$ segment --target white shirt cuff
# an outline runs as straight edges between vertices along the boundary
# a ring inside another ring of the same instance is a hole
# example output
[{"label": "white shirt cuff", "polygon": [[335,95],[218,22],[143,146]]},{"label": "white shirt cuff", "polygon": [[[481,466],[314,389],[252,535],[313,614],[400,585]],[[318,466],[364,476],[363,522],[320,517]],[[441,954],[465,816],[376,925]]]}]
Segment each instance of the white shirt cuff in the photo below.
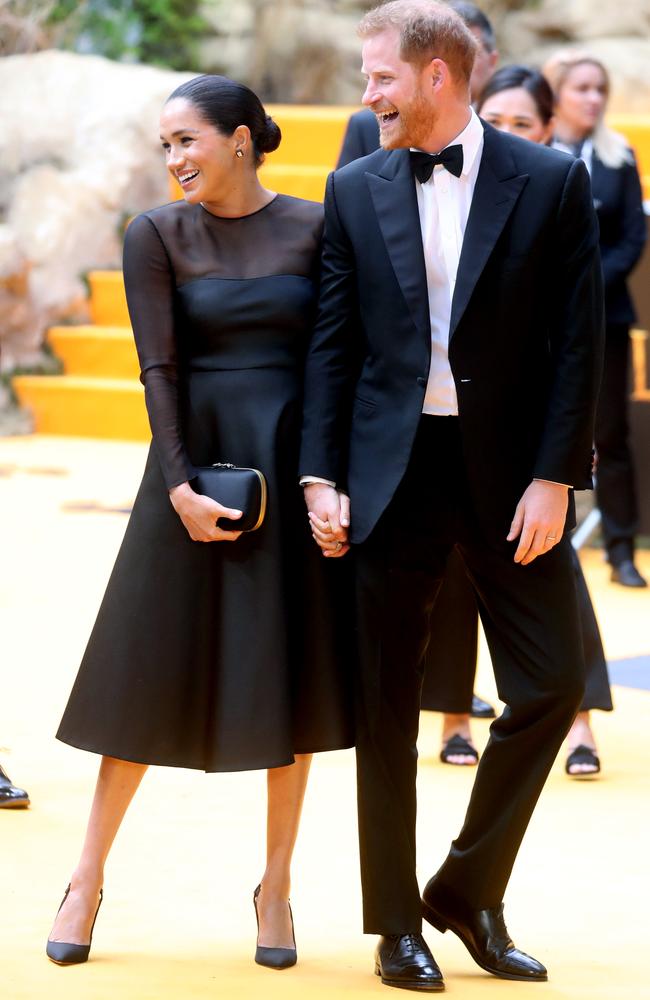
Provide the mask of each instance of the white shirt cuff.
[{"label": "white shirt cuff", "polygon": [[334,488],[336,486],[335,482],[313,476],[302,476],[299,481],[299,485],[303,486],[311,484],[321,484],[328,485]]}]

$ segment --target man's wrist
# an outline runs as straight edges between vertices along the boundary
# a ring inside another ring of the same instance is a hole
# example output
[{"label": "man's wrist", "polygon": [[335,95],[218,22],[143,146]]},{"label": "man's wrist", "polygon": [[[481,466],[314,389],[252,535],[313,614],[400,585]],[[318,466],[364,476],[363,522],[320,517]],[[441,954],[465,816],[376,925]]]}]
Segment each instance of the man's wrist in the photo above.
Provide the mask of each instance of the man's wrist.
[{"label": "man's wrist", "polygon": [[299,481],[299,485],[304,487],[305,486],[317,484],[326,485],[335,488],[336,484],[335,482],[318,477],[305,475],[301,477]]},{"label": "man's wrist", "polygon": [[544,483],[549,485],[562,487],[566,489],[571,489],[572,487],[568,484],[558,482],[545,479],[537,478],[537,477],[532,481],[537,482]]}]

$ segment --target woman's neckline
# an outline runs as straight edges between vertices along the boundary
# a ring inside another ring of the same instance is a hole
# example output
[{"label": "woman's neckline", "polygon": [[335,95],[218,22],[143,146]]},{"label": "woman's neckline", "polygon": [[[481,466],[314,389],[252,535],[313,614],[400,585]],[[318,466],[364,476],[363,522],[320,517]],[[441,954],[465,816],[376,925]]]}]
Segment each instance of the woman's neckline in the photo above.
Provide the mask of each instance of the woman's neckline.
[{"label": "woman's neckline", "polygon": [[263,212],[276,202],[279,196],[279,193],[275,193],[273,197],[258,209],[253,212],[238,216],[222,216],[215,213],[206,208],[201,201],[198,205],[205,214],[220,221],[233,222],[251,218],[258,215]]}]

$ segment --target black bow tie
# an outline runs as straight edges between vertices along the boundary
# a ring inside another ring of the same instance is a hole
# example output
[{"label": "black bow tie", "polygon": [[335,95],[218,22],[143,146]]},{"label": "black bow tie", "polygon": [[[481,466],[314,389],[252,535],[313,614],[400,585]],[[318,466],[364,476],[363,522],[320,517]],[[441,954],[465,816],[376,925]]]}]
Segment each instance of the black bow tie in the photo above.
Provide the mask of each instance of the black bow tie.
[{"label": "black bow tie", "polygon": [[436,165],[440,164],[457,177],[461,176],[463,165],[463,148],[461,143],[444,148],[439,154],[431,154],[421,151],[410,151],[412,171],[416,177],[422,184],[429,180]]}]

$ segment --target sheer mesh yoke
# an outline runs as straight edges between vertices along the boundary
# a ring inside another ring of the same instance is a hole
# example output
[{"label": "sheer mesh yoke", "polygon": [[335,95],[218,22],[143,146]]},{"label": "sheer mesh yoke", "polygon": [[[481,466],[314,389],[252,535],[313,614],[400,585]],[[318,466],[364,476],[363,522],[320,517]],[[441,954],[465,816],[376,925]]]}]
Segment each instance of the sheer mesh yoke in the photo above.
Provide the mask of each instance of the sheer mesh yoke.
[{"label": "sheer mesh yoke", "polygon": [[[168,490],[192,477],[193,456],[189,455],[179,394],[179,380],[188,371],[215,366],[244,368],[279,363],[281,350],[295,362],[301,355],[292,339],[296,317],[300,323],[309,322],[322,228],[322,206],[279,194],[267,206],[248,216],[232,219],[215,216],[202,207],[176,202],[137,216],[127,230],[124,251],[124,273],[128,305],[138,353],[148,413],[157,454]],[[219,297],[219,315],[215,315],[212,281],[233,282]],[[282,294],[275,294],[275,279],[295,279],[282,284]],[[245,344],[241,338],[250,334],[252,338]],[[269,311],[269,301],[276,305]]]}]

